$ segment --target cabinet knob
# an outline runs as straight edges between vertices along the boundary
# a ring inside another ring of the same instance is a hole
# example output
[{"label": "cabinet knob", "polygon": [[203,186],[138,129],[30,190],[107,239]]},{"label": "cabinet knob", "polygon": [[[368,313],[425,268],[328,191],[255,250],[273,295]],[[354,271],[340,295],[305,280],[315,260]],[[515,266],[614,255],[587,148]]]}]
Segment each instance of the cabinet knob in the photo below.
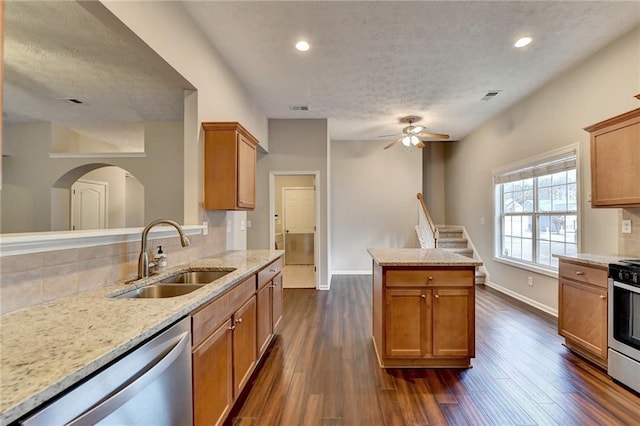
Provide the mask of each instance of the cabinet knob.
[{"label": "cabinet knob", "polygon": [[269,271],[270,273],[274,273],[277,271],[274,269],[270,269]]},{"label": "cabinet knob", "polygon": [[235,326],[234,324],[233,326],[229,327],[229,330],[234,331],[236,327]]},{"label": "cabinet knob", "polygon": [[426,299],[426,295],[423,294],[419,296],[422,297],[420,298]]},{"label": "cabinet knob", "polygon": [[599,298],[603,300],[607,298],[607,296],[605,295],[600,295]]},{"label": "cabinet knob", "polygon": [[431,276],[429,276],[428,279],[429,281],[433,281],[433,277]]},{"label": "cabinet knob", "polygon": [[584,275],[584,272],[582,271],[576,271],[576,275]]},{"label": "cabinet knob", "polygon": [[242,324],[242,318],[238,318],[237,320],[236,318],[236,323],[240,324],[241,322]]},{"label": "cabinet knob", "polygon": [[435,295],[434,296],[435,299],[439,299],[441,297],[437,294]]}]

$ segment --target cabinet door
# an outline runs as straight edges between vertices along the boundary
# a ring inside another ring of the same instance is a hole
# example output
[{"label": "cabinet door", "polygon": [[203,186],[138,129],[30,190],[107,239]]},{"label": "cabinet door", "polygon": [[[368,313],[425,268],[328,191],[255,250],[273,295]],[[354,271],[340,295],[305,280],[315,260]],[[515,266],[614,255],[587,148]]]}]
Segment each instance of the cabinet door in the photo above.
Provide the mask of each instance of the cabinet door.
[{"label": "cabinet door", "polygon": [[267,347],[272,335],[272,309],[271,294],[272,290],[269,284],[261,288],[256,294],[257,310],[257,346],[259,355],[263,354]]},{"label": "cabinet door", "polygon": [[431,330],[431,304],[430,299],[431,291],[422,289],[387,289],[385,297],[386,301],[385,306],[385,330],[386,334],[385,343],[385,356],[401,358],[406,357],[410,358],[423,357],[430,352]]},{"label": "cabinet door", "polygon": [[239,208],[248,208],[253,209],[255,206],[255,193],[256,161],[256,150],[255,145],[242,135],[238,135],[238,144],[237,149],[238,173],[237,204]]},{"label": "cabinet door", "polygon": [[232,318],[233,326],[233,364],[234,370],[233,374],[234,394],[234,398],[238,396],[240,392],[249,379],[255,365],[257,359],[256,338],[256,298],[254,296],[239,309],[235,313]]},{"label": "cabinet door", "polygon": [[458,289],[439,289],[433,291],[432,307],[433,311],[433,355],[451,357],[473,357],[475,353],[474,343],[475,339],[474,320],[474,294],[472,290]]},{"label": "cabinet door", "polygon": [[281,273],[273,278],[271,290],[272,289],[271,296],[272,294],[272,332],[275,334],[280,324],[280,322],[283,316],[283,278]]},{"label": "cabinet door", "polygon": [[221,326],[207,337],[192,353],[193,383],[194,425],[210,425],[219,424],[227,415],[232,405],[233,400],[232,379],[232,341],[231,320],[228,320]]},{"label": "cabinet door", "polygon": [[560,335],[602,359],[606,359],[607,355],[607,289],[573,281],[560,280],[558,329]]}]

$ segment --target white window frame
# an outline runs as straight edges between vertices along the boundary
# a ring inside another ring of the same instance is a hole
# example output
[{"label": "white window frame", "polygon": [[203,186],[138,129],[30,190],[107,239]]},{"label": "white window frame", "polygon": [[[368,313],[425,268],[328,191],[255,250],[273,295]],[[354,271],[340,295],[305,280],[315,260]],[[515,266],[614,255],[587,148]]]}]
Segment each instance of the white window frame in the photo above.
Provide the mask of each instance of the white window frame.
[{"label": "white window frame", "polygon": [[[504,182],[504,176],[517,176],[525,179],[528,173],[542,165],[570,155],[575,155],[576,184],[576,210],[575,214],[577,219],[576,236],[576,251],[581,253],[581,237],[582,229],[581,186],[580,157],[579,144],[572,145],[521,160],[492,170],[493,181],[494,213],[494,261],[506,264],[552,277],[557,277],[557,267],[503,257],[501,252],[502,230],[502,197],[498,190],[498,185]],[[532,217],[536,217],[540,212],[534,210]],[[537,249],[535,241],[532,250]],[[533,234],[534,241],[538,238]]]}]

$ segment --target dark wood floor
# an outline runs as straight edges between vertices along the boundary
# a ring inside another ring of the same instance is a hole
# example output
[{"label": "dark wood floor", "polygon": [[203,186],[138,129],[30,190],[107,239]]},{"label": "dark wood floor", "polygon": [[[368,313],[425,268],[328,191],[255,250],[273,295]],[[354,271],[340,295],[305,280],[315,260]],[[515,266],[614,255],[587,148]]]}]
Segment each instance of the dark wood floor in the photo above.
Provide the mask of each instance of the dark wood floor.
[{"label": "dark wood floor", "polygon": [[333,278],[331,291],[285,289],[285,315],[281,329],[264,360],[229,418],[228,423],[238,425],[421,425],[432,424],[473,425],[640,425],[640,398],[614,382],[601,370],[568,351],[557,334],[555,319],[536,313],[523,305],[482,286],[477,287],[476,306],[477,350],[472,369],[382,369],[378,366],[371,339],[371,278],[367,276],[339,276]]}]

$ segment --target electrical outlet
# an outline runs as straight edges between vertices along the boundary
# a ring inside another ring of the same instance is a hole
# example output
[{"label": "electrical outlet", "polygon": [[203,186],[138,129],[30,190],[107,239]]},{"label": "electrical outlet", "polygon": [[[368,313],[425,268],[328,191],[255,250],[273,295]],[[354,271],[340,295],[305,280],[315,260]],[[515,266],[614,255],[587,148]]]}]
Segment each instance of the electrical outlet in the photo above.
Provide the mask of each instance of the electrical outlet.
[{"label": "electrical outlet", "polygon": [[532,276],[528,276],[528,286],[533,286],[533,278]]},{"label": "electrical outlet", "polygon": [[202,226],[202,235],[204,236],[208,235],[208,231],[209,231],[208,227],[208,223],[207,221],[203,221]]},{"label": "electrical outlet", "polygon": [[241,219],[240,226],[240,231],[245,231],[246,229],[246,221],[243,219]]},{"label": "electrical outlet", "polygon": [[621,232],[625,234],[631,234],[631,220],[622,220]]},{"label": "electrical outlet", "polygon": [[252,223],[251,220],[247,220],[246,222],[246,226],[247,228],[251,228],[252,227]]}]

